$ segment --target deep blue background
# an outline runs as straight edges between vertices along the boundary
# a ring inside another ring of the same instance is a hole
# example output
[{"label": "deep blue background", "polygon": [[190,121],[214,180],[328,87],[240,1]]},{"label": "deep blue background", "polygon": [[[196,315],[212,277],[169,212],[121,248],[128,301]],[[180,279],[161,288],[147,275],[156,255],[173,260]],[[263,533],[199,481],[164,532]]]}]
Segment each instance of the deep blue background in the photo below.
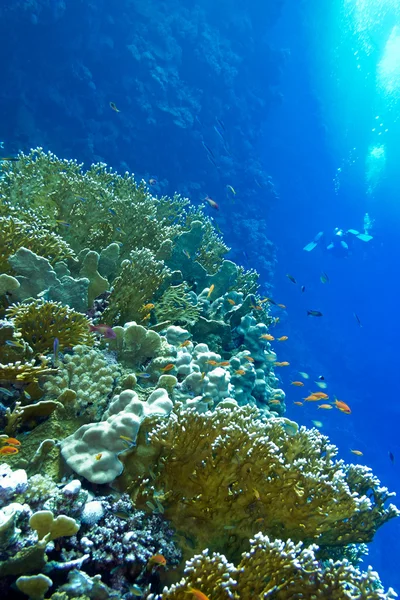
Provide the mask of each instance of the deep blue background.
[{"label": "deep blue background", "polygon": [[[210,211],[232,247],[230,257],[261,272],[263,290],[288,307],[275,333],[290,337],[279,349],[279,358],[292,364],[281,375],[287,396],[288,416],[309,427],[318,418],[347,461],[356,459],[349,448],[362,450],[362,459],[391,490],[399,491],[400,445],[398,438],[399,419],[398,348],[400,328],[398,318],[399,238],[398,121],[387,108],[385,128],[388,122],[386,178],[368,195],[364,167],[369,145],[377,141],[372,132],[373,116],[386,107],[376,90],[375,72],[381,46],[363,61],[361,71],[351,71],[356,39],[341,25],[341,2],[287,1],[200,0],[196,1],[106,0],[37,0],[37,4],[14,1],[0,6],[0,38],[3,44],[0,97],[0,139],[5,141],[5,155],[39,145],[61,156],[89,163],[99,159],[120,170],[129,170],[146,179],[157,177],[156,194],[181,192],[198,204],[208,194],[220,204],[220,212]],[[366,210],[375,219],[374,240],[367,245],[359,242],[350,258],[341,261],[317,251],[307,254],[301,249],[320,229],[329,233],[335,226],[360,229]],[[291,403],[304,393],[288,384],[298,377],[298,370],[327,377],[328,391],[351,405],[352,415],[318,410],[314,404],[299,408]],[[385,584],[400,590],[397,564],[400,557],[399,522],[391,522],[378,533],[367,560],[378,570]],[[225,124],[225,149],[214,129],[217,117]],[[308,308],[321,310],[325,317],[313,320],[305,315]],[[285,277],[288,272],[307,288],[304,294]],[[391,24],[389,17],[376,33],[383,41]],[[212,149],[217,167],[208,160],[202,140]],[[324,285],[318,279],[322,270],[328,273],[331,282]],[[225,186],[232,185],[238,193],[233,200]],[[337,190],[334,182],[338,167],[342,169]],[[122,112],[114,113],[108,105],[112,100]],[[358,327],[352,312],[359,314],[363,328]],[[389,461],[388,450],[394,453],[395,463]]]}]

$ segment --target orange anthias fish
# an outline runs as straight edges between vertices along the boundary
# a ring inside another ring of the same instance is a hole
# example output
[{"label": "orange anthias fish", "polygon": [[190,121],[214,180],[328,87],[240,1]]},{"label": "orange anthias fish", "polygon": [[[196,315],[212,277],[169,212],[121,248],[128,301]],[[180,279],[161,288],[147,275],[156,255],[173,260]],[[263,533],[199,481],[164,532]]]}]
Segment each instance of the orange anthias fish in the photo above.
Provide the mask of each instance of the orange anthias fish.
[{"label": "orange anthias fish", "polygon": [[89,331],[101,334],[104,338],[110,339],[114,339],[116,338],[116,334],[113,329],[109,325],[103,324],[94,325],[90,324],[89,327]]},{"label": "orange anthias fish", "polygon": [[247,372],[243,369],[237,369],[235,372],[236,375],[240,375],[240,376],[245,374]]},{"label": "orange anthias fish", "polygon": [[166,561],[165,557],[161,554],[158,554],[151,556],[148,561],[148,567],[155,567],[166,566],[167,561]]},{"label": "orange anthias fish", "polygon": [[290,365],[291,364],[287,361],[284,361],[280,362],[275,362],[275,366],[280,367],[285,367]]},{"label": "orange anthias fish", "polygon": [[328,404],[322,404],[318,406],[318,409],[323,409],[330,410],[334,407],[332,405]]},{"label": "orange anthias fish", "polygon": [[176,366],[172,363],[170,363],[160,369],[162,370],[160,371],[167,372],[173,369]]},{"label": "orange anthias fish", "polygon": [[206,364],[208,364],[212,366],[219,366],[220,363],[218,361],[214,360],[208,360],[207,359]]},{"label": "orange anthias fish", "polygon": [[180,345],[180,347],[186,347],[190,345],[191,344],[190,340],[187,340],[183,342]]},{"label": "orange anthias fish", "polygon": [[2,438],[0,439],[0,443],[5,444],[7,444],[11,446],[20,446],[21,444],[21,442],[15,438],[9,437],[7,438]]},{"label": "orange anthias fish", "polygon": [[335,400],[335,404],[338,409],[342,412],[346,414],[351,414],[351,410],[349,406],[344,402],[343,401]]},{"label": "orange anthias fish", "polygon": [[312,392],[314,393],[310,394],[316,398],[321,399],[328,399],[329,397],[326,393],[322,392]]},{"label": "orange anthias fish", "polygon": [[217,364],[221,367],[226,367],[230,366],[230,362],[228,361],[223,361]]},{"label": "orange anthias fish", "polygon": [[280,400],[276,399],[271,399],[270,401],[269,399],[269,404],[274,405],[280,405]]},{"label": "orange anthias fish", "polygon": [[363,456],[363,452],[362,452],[358,450],[353,450],[351,449],[350,451],[357,456]]},{"label": "orange anthias fish", "polygon": [[189,587],[189,589],[184,592],[187,594],[191,594],[197,598],[199,600],[209,600],[208,596],[199,590],[195,588]]},{"label": "orange anthias fish", "polygon": [[319,397],[313,394],[310,394],[310,395],[304,398],[303,399],[303,400],[308,401],[319,401],[320,399]]},{"label": "orange anthias fish", "polygon": [[208,196],[206,196],[205,200],[209,205],[212,208],[216,210],[219,210],[219,205],[212,199]]},{"label": "orange anthias fish", "polygon": [[4,447],[0,448],[0,455],[9,455],[16,454],[18,453],[18,449],[12,446],[2,446]]},{"label": "orange anthias fish", "polygon": [[243,358],[248,361],[252,363],[254,362],[254,358],[249,355],[245,355]]},{"label": "orange anthias fish", "polygon": [[288,336],[282,336],[278,338],[277,337],[277,341],[284,341],[288,340]]},{"label": "orange anthias fish", "polygon": [[286,309],[286,305],[282,304],[283,303],[279,303],[276,305],[282,309]]},{"label": "orange anthias fish", "polygon": [[271,341],[275,340],[274,336],[273,336],[270,334],[262,334],[260,337],[260,339]]},{"label": "orange anthias fish", "polygon": [[294,401],[293,403],[298,406],[303,406],[303,402],[299,401]]},{"label": "orange anthias fish", "polygon": [[215,288],[215,286],[216,285],[212,284],[209,289],[208,293],[207,294],[207,298],[209,298],[210,297],[212,293]]},{"label": "orange anthias fish", "polygon": [[304,385],[304,383],[300,381],[293,381],[292,380],[291,385],[298,387],[303,387]]},{"label": "orange anthias fish", "polygon": [[141,310],[144,312],[148,312],[148,311],[153,309],[156,306],[152,303],[147,303],[149,304],[143,305]]},{"label": "orange anthias fish", "polygon": [[233,306],[237,304],[236,303],[233,299],[229,298],[227,298],[227,302],[231,305]]}]

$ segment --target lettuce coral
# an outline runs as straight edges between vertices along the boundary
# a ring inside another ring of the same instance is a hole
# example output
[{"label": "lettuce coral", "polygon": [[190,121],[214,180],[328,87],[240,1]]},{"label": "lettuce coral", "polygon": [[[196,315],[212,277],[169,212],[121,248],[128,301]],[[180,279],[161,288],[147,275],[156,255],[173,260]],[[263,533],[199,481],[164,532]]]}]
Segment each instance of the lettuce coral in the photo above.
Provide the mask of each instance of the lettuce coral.
[{"label": "lettuce coral", "polygon": [[[129,489],[139,506],[143,506],[158,493],[162,492],[165,515],[174,524],[186,547],[222,550],[231,558],[237,558],[250,537],[259,529],[271,536],[285,540],[316,542],[321,546],[343,545],[371,541],[376,530],[388,520],[398,515],[399,511],[391,504],[386,508],[385,503],[392,496],[371,473],[367,467],[348,465],[335,458],[338,449],[315,429],[308,430],[285,419],[262,419],[257,409],[247,406],[233,410],[225,408],[223,401],[213,413],[199,414],[195,411],[178,406],[172,418],[158,424],[147,439],[154,452],[146,449],[147,462],[136,457],[136,449],[124,458],[125,471],[120,484]],[[151,485],[146,477],[146,463],[153,473]]]},{"label": "lettuce coral", "polygon": [[291,600],[297,598],[336,600],[353,600],[362,598],[370,600],[388,600],[398,597],[391,588],[385,593],[382,585],[376,572],[369,568],[367,572],[361,572],[346,560],[334,562],[330,561],[322,567],[315,554],[319,547],[312,545],[306,548],[300,541],[297,545],[291,541],[272,540],[259,532],[250,542],[250,550],[243,554],[237,567],[227,561],[226,557],[217,553],[211,555],[207,549],[199,555],[194,556],[186,565],[184,578],[178,583],[163,591],[162,595],[149,594],[147,600],[185,600],[191,588],[199,590],[214,600],[252,600],[256,598],[273,598],[277,600]]}]

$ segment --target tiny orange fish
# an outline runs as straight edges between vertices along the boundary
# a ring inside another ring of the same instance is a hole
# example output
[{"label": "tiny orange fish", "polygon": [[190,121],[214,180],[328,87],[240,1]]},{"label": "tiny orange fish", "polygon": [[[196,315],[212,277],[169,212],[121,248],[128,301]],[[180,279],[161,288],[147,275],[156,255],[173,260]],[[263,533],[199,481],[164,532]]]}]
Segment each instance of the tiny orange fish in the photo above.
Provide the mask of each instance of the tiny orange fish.
[{"label": "tiny orange fish", "polygon": [[280,362],[275,362],[275,366],[281,367],[285,367],[290,365],[291,364],[287,361],[284,361]]},{"label": "tiny orange fish", "polygon": [[271,399],[270,401],[269,399],[269,404],[276,405],[280,405],[280,401],[277,399]]},{"label": "tiny orange fish", "polygon": [[20,446],[21,444],[21,442],[15,438],[10,437],[8,438],[4,438],[0,439],[0,442],[4,444],[7,444],[11,446]]},{"label": "tiny orange fish", "polygon": [[310,394],[310,395],[304,398],[303,399],[303,400],[308,401],[319,401],[320,399],[319,397],[313,394]]},{"label": "tiny orange fish", "polygon": [[233,299],[229,298],[227,298],[227,301],[230,305],[235,306],[236,304],[236,303]]},{"label": "tiny orange fish", "polygon": [[286,309],[286,305],[279,303],[278,302],[277,306],[283,309]]},{"label": "tiny orange fish", "polygon": [[350,451],[357,456],[363,456],[363,452],[362,452],[358,450],[353,450],[351,449]]},{"label": "tiny orange fish", "polygon": [[337,400],[335,402],[336,407],[342,412],[346,414],[351,414],[351,409],[345,402]]},{"label": "tiny orange fish", "polygon": [[9,455],[16,454],[19,452],[18,449],[12,446],[3,446],[0,450],[0,455]]},{"label": "tiny orange fish", "polygon": [[199,590],[195,588],[189,587],[189,589],[184,591],[187,594],[192,594],[196,598],[199,600],[209,600],[208,596],[207,596],[202,592]]},{"label": "tiny orange fish", "polygon": [[255,310],[260,311],[262,310],[262,306],[258,305],[251,305],[251,307]]},{"label": "tiny orange fish", "polygon": [[175,365],[172,363],[168,363],[167,365],[161,368],[161,371],[166,372],[170,371],[170,370],[174,369]]},{"label": "tiny orange fish", "polygon": [[180,345],[180,347],[186,347],[190,345],[191,344],[190,340],[187,340],[183,342]]},{"label": "tiny orange fish", "polygon": [[260,339],[262,339],[266,340],[271,341],[275,340],[274,336],[273,336],[270,334],[262,334],[260,337]]},{"label": "tiny orange fish", "polygon": [[149,304],[143,305],[142,310],[144,312],[146,312],[153,309],[156,306],[152,303],[147,303]]},{"label": "tiny orange fish", "polygon": [[304,385],[304,383],[300,381],[293,381],[292,380],[291,385],[298,387],[303,387]]},{"label": "tiny orange fish", "polygon": [[95,460],[97,460],[97,461],[101,459],[102,455],[102,453],[99,453],[95,455]]},{"label": "tiny orange fish", "polygon": [[249,355],[245,355],[243,358],[248,361],[252,363],[254,363],[254,358]]},{"label": "tiny orange fish", "polygon": [[318,409],[323,409],[330,410],[334,407],[332,405],[328,404],[320,404],[322,405],[318,405]]},{"label": "tiny orange fish", "polygon": [[162,554],[158,554],[151,556],[148,561],[148,566],[165,566],[167,562],[165,558]]},{"label": "tiny orange fish", "polygon": [[219,363],[218,363],[220,367],[225,367],[230,366],[230,362],[228,361],[223,361]]},{"label": "tiny orange fish", "polygon": [[201,374],[201,380],[204,380],[206,374],[207,373],[203,372]]},{"label": "tiny orange fish", "polygon": [[213,284],[212,284],[209,289],[208,293],[207,294],[207,298],[209,298],[214,290],[215,289],[215,285]]},{"label": "tiny orange fish", "polygon": [[329,397],[326,393],[322,392],[312,392],[314,393],[310,394],[316,398],[321,399],[329,399]]},{"label": "tiny orange fish", "polygon": [[235,372],[236,375],[240,375],[240,376],[245,374],[247,372],[243,369],[237,369]]},{"label": "tiny orange fish", "polygon": [[151,316],[149,312],[148,315],[147,313],[144,317],[143,315],[142,321],[146,321],[150,319]]},{"label": "tiny orange fish", "polygon": [[288,340],[288,336],[282,336],[278,338],[277,337],[277,341],[282,341],[280,342]]},{"label": "tiny orange fish", "polygon": [[212,366],[218,366],[220,363],[218,361],[214,360],[208,360],[207,359],[206,364],[208,364]]},{"label": "tiny orange fish", "polygon": [[303,406],[303,402],[299,401],[295,401],[292,403],[298,406]]}]

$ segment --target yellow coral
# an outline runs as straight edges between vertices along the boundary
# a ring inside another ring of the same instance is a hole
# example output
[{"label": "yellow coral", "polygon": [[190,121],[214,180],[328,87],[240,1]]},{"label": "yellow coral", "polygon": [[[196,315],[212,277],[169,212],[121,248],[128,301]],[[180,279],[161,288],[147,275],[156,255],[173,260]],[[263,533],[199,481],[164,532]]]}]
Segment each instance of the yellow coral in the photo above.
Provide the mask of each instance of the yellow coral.
[{"label": "yellow coral", "polygon": [[11,306],[6,310],[7,317],[11,319],[16,329],[31,347],[36,354],[52,352],[55,338],[59,341],[60,350],[82,344],[93,347],[95,337],[89,332],[90,322],[86,316],[58,303],[39,300],[30,302],[20,303]]},{"label": "yellow coral", "polygon": [[[385,508],[384,503],[391,496],[367,468],[355,466],[346,467],[343,462],[333,460],[338,450],[315,429],[294,428],[284,419],[262,420],[257,409],[246,406],[234,410],[218,407],[214,413],[199,414],[193,410],[178,407],[173,418],[159,424],[149,437],[150,450],[147,445],[145,463],[155,476],[151,484],[140,476],[143,471],[135,448],[125,459],[125,471],[120,484],[130,491],[138,506],[142,507],[157,494],[162,493],[166,518],[172,521],[186,548],[207,548],[224,551],[230,558],[237,558],[252,534],[261,529],[270,535],[284,539],[316,541],[319,545],[346,545],[353,542],[370,541],[378,527],[399,513],[393,505]],[[366,490],[373,490],[367,497]]]}]

